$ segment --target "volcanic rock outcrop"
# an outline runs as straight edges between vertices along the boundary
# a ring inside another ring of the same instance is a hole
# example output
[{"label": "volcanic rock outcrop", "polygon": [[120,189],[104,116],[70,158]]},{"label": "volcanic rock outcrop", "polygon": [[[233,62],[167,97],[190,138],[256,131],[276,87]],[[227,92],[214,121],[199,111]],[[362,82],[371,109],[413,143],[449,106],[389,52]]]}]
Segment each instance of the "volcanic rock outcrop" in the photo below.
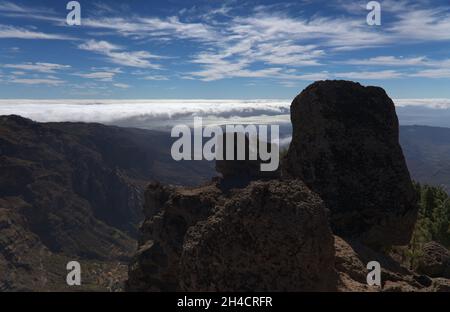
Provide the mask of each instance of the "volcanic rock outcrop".
[{"label": "volcanic rock outcrop", "polygon": [[334,270],[334,259],[333,236],[328,226],[324,207],[321,199],[307,188],[298,180],[284,181],[254,182],[221,205],[213,215],[191,227],[185,237],[180,265],[180,288],[189,291],[330,291],[336,290],[336,274]]},{"label": "volcanic rock outcrop", "polygon": [[[219,150],[218,153],[222,153],[221,158],[216,160],[216,171],[222,175],[221,183],[224,188],[241,187],[248,185],[249,181],[274,179],[280,177],[280,170],[268,171],[262,171],[260,166],[268,161],[262,161],[258,152],[261,144],[266,144],[265,150],[269,153],[275,148],[272,144],[260,141],[254,137],[252,142],[246,134],[230,133],[223,134],[223,150]],[[227,152],[227,148],[229,139],[233,145],[233,159],[228,159]],[[244,160],[239,160],[238,152],[241,147]],[[253,151],[256,155],[255,160],[250,159],[250,151]]]},{"label": "volcanic rock outcrop", "polygon": [[128,289],[133,291],[174,291],[178,290],[193,291],[234,291],[255,290],[268,291],[297,290],[324,291],[336,289],[336,276],[333,267],[334,261],[333,238],[327,222],[324,206],[319,197],[307,189],[300,180],[285,181],[253,182],[245,188],[231,190],[226,194],[222,193],[219,182],[196,188],[174,188],[154,183],[147,189],[145,210],[147,218],[142,227],[142,234],[138,251],[130,267]]},{"label": "volcanic rock outcrop", "polygon": [[217,203],[221,201],[221,193],[215,184],[195,189],[164,186],[158,183],[151,183],[145,194],[146,200],[144,210],[146,218],[141,228],[141,235],[138,250],[129,268],[129,279],[127,285],[128,290],[135,291],[174,291],[179,290],[179,264],[185,235],[188,228],[208,216]]},{"label": "volcanic rock outcrop", "polygon": [[376,87],[364,87],[357,83],[345,81],[320,81],[311,85],[295,98],[291,106],[291,118],[293,126],[293,136],[283,170],[284,174],[303,180],[309,188],[320,195],[330,210],[330,218],[333,231],[339,235],[351,238],[358,238],[375,247],[408,244],[416,220],[417,212],[416,198],[410,177],[399,142],[399,127],[394,105],[383,89]]},{"label": "volcanic rock outcrop", "polygon": [[419,266],[418,271],[431,277],[439,277],[450,278],[450,251],[439,243],[432,241],[425,244],[422,249],[422,255]]},{"label": "volcanic rock outcrop", "polygon": [[[432,279],[424,275],[418,274],[409,270],[393,259],[392,257],[381,252],[375,251],[356,240],[345,240],[335,235],[335,267],[339,275],[339,282],[338,287],[339,291],[365,291],[372,292],[377,291],[390,292],[435,291]],[[369,286],[367,283],[367,275],[368,271],[366,265],[372,261],[377,261],[381,267],[381,286]]]}]

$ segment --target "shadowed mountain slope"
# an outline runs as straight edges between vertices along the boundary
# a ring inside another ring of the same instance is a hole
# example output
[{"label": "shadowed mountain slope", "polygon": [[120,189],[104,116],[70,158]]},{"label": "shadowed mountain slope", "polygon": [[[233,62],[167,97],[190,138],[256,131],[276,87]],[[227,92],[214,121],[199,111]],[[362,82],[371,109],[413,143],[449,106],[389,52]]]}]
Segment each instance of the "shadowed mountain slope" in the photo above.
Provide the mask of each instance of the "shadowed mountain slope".
[{"label": "shadowed mountain slope", "polygon": [[[193,162],[182,164],[173,161],[170,155],[170,139],[167,134],[152,131],[105,126],[98,124],[68,123],[54,123],[42,124],[17,116],[1,116],[0,124],[0,290],[29,289],[33,290],[60,289],[65,287],[66,260],[78,260],[93,264],[104,263],[114,271],[119,261],[126,261],[134,248],[134,238],[141,218],[142,192],[150,180],[158,180],[181,185],[202,183],[202,177],[208,177],[212,169],[203,163]],[[100,272],[104,269],[96,268]]]},{"label": "shadowed mountain slope", "polygon": [[445,128],[422,126],[402,126],[400,129],[400,141],[404,152],[408,167],[414,180],[424,184],[424,183],[432,185],[441,186],[449,193],[450,191],[450,128]]}]

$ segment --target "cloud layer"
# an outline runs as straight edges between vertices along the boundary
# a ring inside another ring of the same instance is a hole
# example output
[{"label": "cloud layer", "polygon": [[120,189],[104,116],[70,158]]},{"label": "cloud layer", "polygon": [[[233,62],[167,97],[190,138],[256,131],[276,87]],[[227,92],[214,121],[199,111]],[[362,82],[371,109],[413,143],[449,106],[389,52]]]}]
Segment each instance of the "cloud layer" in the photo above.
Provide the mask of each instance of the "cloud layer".
[{"label": "cloud layer", "polygon": [[[290,101],[286,100],[0,100],[0,115],[17,114],[41,122],[58,122],[62,121],[83,122],[94,122],[152,129],[164,129],[178,123],[185,123],[190,124],[195,116],[205,117],[206,124],[248,123],[267,123],[290,124]],[[395,99],[395,103],[401,120],[408,124],[420,123],[426,119],[420,119],[420,114],[427,117],[425,124],[433,124],[432,119],[446,116],[449,128],[450,125],[450,99]],[[440,120],[438,125],[443,125]]]},{"label": "cloud layer", "polygon": [[189,120],[196,116],[216,118],[247,117],[289,115],[289,101],[261,100],[174,100],[0,100],[0,115],[17,114],[41,122],[75,121],[108,123],[113,124],[132,119],[137,121],[161,122],[185,119]]}]

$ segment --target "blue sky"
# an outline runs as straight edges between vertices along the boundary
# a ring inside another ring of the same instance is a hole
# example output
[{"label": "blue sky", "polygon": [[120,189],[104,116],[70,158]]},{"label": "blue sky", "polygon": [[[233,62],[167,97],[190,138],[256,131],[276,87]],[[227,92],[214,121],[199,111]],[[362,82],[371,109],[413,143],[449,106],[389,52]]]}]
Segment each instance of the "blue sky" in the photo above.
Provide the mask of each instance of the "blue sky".
[{"label": "blue sky", "polygon": [[364,84],[383,86],[393,98],[450,98],[450,4],[446,1],[431,1],[387,0],[381,1],[382,26],[369,26],[366,21],[366,1],[220,1],[216,0],[190,1],[183,0],[147,1],[142,0],[124,1],[99,0],[81,1],[82,26],[67,26],[66,21],[66,0],[29,1],[0,1],[0,98],[126,99],[187,99],[192,98],[217,99],[290,99],[316,79],[345,79],[358,81]]}]

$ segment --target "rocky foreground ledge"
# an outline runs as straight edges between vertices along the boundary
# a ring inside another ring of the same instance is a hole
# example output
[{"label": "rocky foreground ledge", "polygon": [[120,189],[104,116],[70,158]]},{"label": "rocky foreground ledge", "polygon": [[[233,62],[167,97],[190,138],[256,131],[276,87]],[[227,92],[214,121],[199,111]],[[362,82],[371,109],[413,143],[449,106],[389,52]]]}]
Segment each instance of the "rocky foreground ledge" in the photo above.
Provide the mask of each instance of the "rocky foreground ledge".
[{"label": "rocky foreground ledge", "polygon": [[[133,291],[407,291],[450,291],[450,280],[436,274],[432,277],[415,273],[402,266],[401,262],[390,257],[386,251],[393,245],[408,244],[413,230],[417,214],[416,200],[411,181],[398,140],[398,122],[393,102],[381,88],[364,87],[357,83],[342,81],[322,81],[310,85],[292,102],[291,111],[294,132],[292,142],[282,168],[282,177],[270,179],[256,177],[245,185],[234,186],[226,181],[234,167],[233,162],[221,163],[218,171],[227,173],[207,185],[195,188],[176,188],[155,183],[149,186],[145,195],[145,220],[141,227],[138,250],[129,268],[128,290]],[[378,261],[382,268],[382,287],[366,285],[367,264],[371,261]],[[448,255],[430,253],[438,266],[450,265]],[[231,175],[235,180],[238,173]]]}]

